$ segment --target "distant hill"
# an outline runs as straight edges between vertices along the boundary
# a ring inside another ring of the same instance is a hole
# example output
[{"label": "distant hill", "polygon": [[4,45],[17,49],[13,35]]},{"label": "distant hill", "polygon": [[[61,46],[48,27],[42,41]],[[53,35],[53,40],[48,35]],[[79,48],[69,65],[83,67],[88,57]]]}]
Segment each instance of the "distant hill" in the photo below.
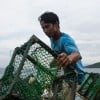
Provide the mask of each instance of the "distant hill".
[{"label": "distant hill", "polygon": [[95,63],[90,65],[85,66],[85,68],[100,68],[100,62],[97,62],[99,63]]}]

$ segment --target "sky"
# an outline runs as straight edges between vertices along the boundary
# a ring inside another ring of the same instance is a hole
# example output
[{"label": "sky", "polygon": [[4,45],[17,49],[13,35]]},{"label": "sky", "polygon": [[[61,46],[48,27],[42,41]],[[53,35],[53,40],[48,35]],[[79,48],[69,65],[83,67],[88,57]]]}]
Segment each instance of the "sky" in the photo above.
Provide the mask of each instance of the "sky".
[{"label": "sky", "polygon": [[0,67],[6,67],[9,63],[11,59],[14,48],[20,46],[26,42],[33,34],[37,36],[39,38],[45,43],[50,46],[50,43],[48,37],[45,36],[42,30],[38,21],[38,18],[43,12],[48,11],[52,11],[56,13],[59,17],[60,21],[60,28],[62,32],[66,32],[67,33],[74,38],[78,46],[83,59],[82,60],[84,65],[92,64],[98,62],[100,62],[100,17],[100,0],[0,0]]}]

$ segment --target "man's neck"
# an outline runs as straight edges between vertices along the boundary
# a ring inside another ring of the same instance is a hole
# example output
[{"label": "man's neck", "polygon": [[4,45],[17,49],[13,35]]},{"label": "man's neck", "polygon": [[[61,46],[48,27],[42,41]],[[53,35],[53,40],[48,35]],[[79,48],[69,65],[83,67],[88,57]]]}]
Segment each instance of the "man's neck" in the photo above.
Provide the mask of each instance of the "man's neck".
[{"label": "man's neck", "polygon": [[53,36],[54,40],[58,40],[60,38],[61,34],[61,32],[59,30],[56,34],[55,32],[54,38]]}]

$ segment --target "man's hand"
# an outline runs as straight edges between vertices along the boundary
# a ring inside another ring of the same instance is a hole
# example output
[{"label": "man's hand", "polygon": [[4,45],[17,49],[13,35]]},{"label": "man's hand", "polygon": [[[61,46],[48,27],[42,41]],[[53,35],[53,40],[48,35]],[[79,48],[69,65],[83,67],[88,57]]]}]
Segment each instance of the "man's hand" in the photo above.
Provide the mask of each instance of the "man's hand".
[{"label": "man's hand", "polygon": [[73,52],[69,55],[68,55],[65,53],[58,54],[57,61],[58,66],[59,68],[64,67],[68,67],[72,64],[81,59],[81,54],[80,56],[79,52],[75,51]]},{"label": "man's hand", "polygon": [[59,68],[64,67],[68,67],[72,62],[72,58],[65,53],[62,53],[58,55],[57,59],[57,63]]}]

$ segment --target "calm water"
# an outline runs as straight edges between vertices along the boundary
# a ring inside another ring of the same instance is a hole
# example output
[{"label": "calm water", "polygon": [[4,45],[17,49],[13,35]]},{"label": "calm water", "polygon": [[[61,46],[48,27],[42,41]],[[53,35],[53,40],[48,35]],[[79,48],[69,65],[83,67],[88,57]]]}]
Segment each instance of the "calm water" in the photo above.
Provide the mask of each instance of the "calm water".
[{"label": "calm water", "polygon": [[99,73],[100,73],[100,68],[85,68],[85,71],[88,72]]}]

